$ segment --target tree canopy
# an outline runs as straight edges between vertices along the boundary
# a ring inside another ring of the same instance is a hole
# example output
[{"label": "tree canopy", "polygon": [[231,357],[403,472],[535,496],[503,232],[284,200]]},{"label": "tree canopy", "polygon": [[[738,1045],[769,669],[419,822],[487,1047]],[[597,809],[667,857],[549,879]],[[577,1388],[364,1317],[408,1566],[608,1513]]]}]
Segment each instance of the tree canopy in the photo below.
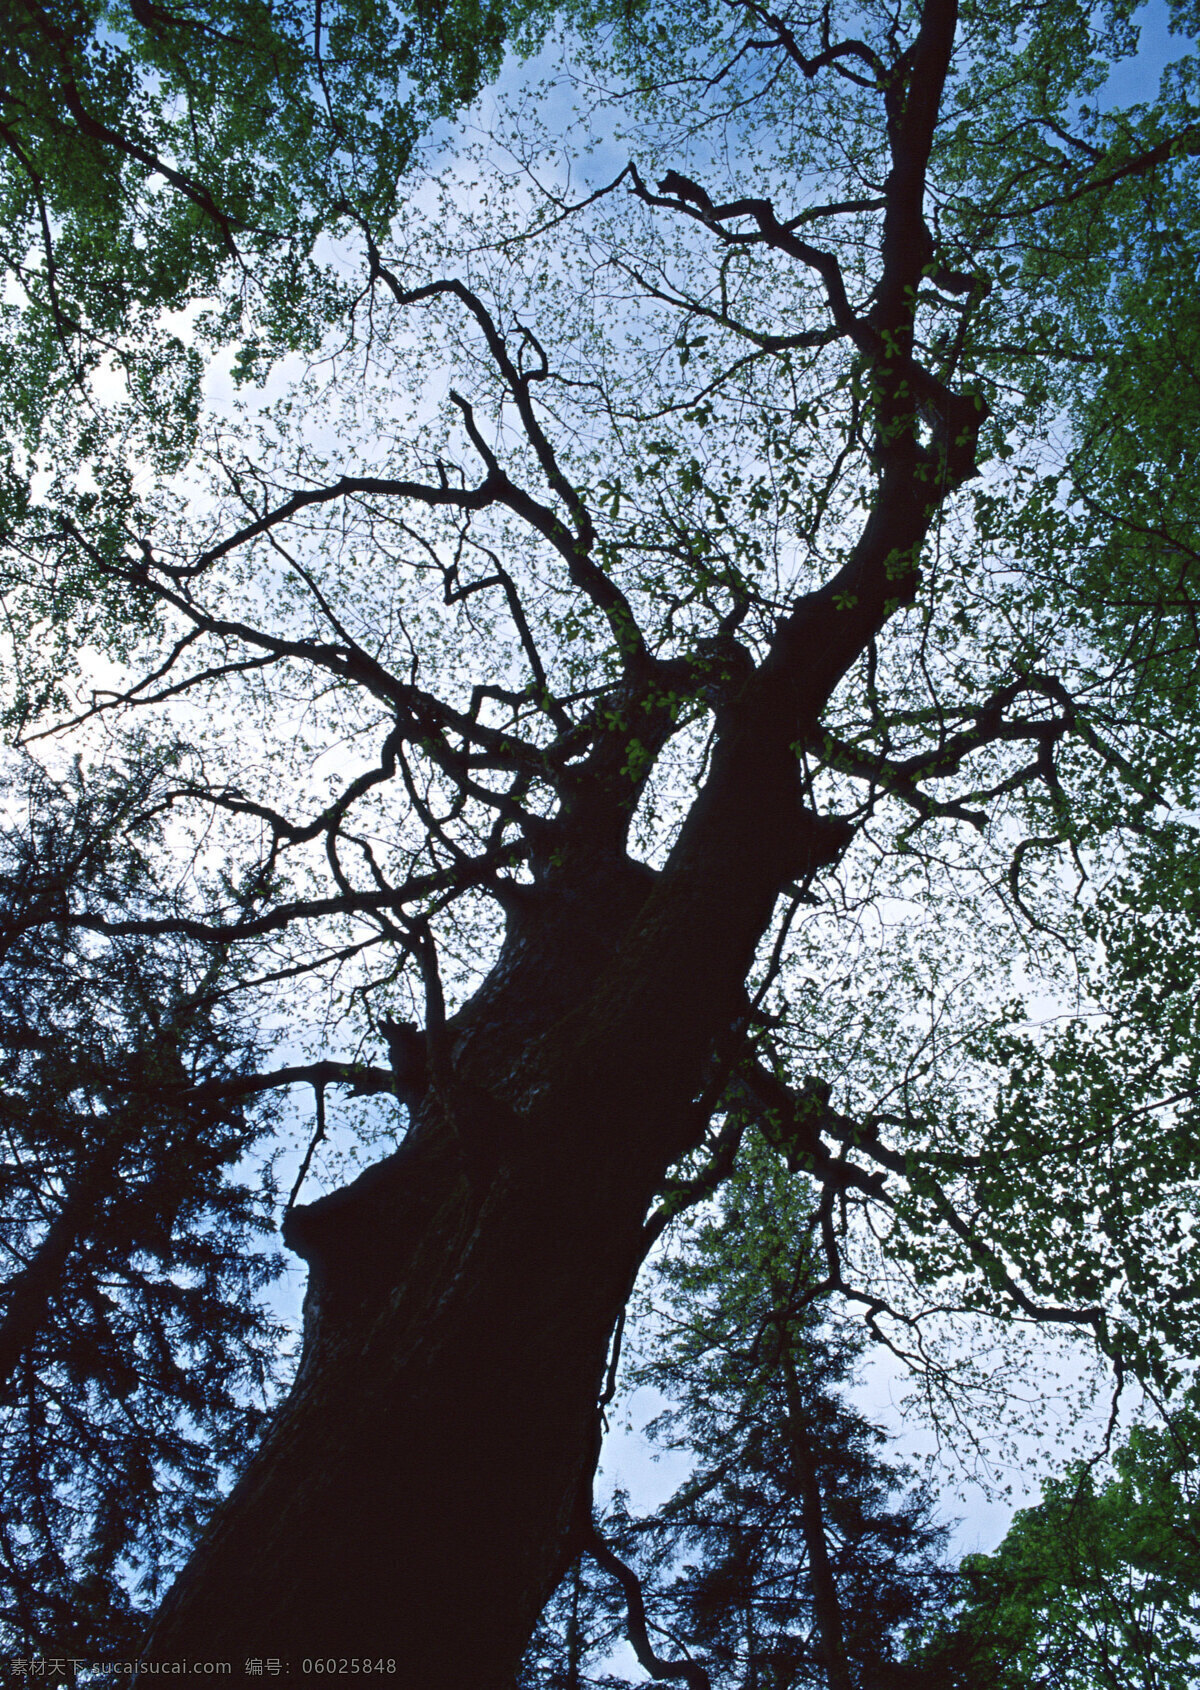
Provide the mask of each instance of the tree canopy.
[{"label": "tree canopy", "polygon": [[[81,791],[152,759],[154,780],[103,825],[138,871],[79,875],[23,922],[14,968],[74,953],[109,975],[116,1053],[144,1040],[123,980],[163,978],[159,1001],[192,1006],[197,981],[224,970],[243,1043],[189,1007],[172,1035],[197,1053],[177,1107],[216,1077],[258,1098],[305,1079],[321,1095],[320,1134],[283,1239],[310,1267],[304,1358],[292,1391],[154,1624],[152,1655],[398,1654],[413,1684],[509,1683],[538,1612],[585,1538],[608,1343],[641,1260],[679,1214],[720,1187],[754,1126],[801,1179],[816,1296],[834,1298],[912,1368],[945,1423],[1002,1384],[962,1348],[1086,1339],[1114,1381],[1171,1400],[1197,1356],[1197,1293],[1187,1254],[1196,1201],[1196,299],[1198,108],[1193,9],[1172,7],[1180,50],[1155,95],[1117,107],[1106,79],[1138,46],[1129,4],[787,6],[707,0],[680,16],[648,3],[546,11],[236,8],[21,10],[5,107],[11,476],[4,523],[10,726],[38,756],[82,755]],[[170,1236],[202,1235],[231,1126],[202,1143]],[[505,40],[541,55],[454,126],[449,119],[499,67]],[[53,1105],[64,1133],[93,1080]],[[42,1224],[71,1206],[66,1168]]]},{"label": "tree canopy", "polygon": [[1066,1475],[1046,1483],[1039,1505],[1020,1512],[994,1556],[972,1556],[963,1564],[961,1600],[951,1622],[943,1621],[925,1655],[931,1668],[946,1685],[1029,1686],[1145,1686],[1173,1690],[1194,1682],[1197,1668],[1197,1425],[1193,1395],[1162,1427],[1139,1426],[1115,1453],[1113,1475],[1100,1483],[1091,1467],[1081,1463]]}]

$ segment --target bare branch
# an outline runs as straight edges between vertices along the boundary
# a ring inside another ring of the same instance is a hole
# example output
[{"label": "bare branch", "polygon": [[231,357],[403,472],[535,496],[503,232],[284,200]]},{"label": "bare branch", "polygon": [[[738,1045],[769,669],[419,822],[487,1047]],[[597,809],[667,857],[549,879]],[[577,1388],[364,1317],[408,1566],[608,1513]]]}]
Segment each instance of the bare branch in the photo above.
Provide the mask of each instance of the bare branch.
[{"label": "bare branch", "polygon": [[584,1540],[585,1551],[619,1583],[625,1598],[627,1615],[627,1635],[642,1668],[656,1681],[683,1680],[691,1690],[711,1690],[711,1681],[707,1670],[697,1662],[689,1660],[669,1662],[656,1654],[649,1640],[645,1603],[640,1581],[634,1571],[619,1559],[601,1535],[597,1526],[591,1521]]},{"label": "bare branch", "polygon": [[552,446],[536,414],[530,390],[533,375],[520,369],[511,357],[502,332],[478,295],[457,279],[442,279],[408,291],[382,262],[370,232],[364,229],[373,275],[386,285],[398,304],[405,306],[440,297],[454,297],[468,310],[480,328],[492,358],[512,396],[526,434],[549,485],[569,511],[574,527],[573,533],[553,513],[508,481],[474,427],[470,409],[462,398],[452,395],[464,415],[471,437],[489,469],[489,480],[498,476],[505,487],[503,501],[554,545],[567,562],[571,579],[605,614],[618,646],[627,661],[646,661],[645,642],[626,597],[591,556],[596,536],[590,513],[582,496],[562,470]]}]

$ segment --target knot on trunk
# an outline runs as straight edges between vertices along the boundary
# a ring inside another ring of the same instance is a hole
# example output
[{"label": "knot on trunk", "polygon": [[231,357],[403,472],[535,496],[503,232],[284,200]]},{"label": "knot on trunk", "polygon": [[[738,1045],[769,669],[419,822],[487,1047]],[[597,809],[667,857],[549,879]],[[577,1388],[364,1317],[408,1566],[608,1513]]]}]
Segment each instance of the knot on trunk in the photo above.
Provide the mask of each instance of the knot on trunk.
[{"label": "knot on trunk", "polygon": [[387,1045],[389,1061],[395,1080],[395,1091],[398,1099],[411,1113],[419,1106],[428,1086],[428,1056],[426,1035],[413,1024],[384,1017],[379,1020],[379,1027]]},{"label": "knot on trunk", "polygon": [[810,880],[823,869],[830,867],[838,861],[857,831],[857,824],[842,817],[819,814],[804,808],[799,817],[800,822],[791,872],[793,877],[802,881]]}]

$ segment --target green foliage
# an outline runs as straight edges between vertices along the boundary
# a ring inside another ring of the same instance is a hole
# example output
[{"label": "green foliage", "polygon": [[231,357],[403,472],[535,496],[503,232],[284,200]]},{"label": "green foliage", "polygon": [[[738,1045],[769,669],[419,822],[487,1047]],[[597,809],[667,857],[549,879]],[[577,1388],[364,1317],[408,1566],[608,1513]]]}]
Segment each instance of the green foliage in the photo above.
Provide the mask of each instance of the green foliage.
[{"label": "green foliage", "polygon": [[[288,354],[311,354],[353,296],[339,265],[338,243],[382,237],[398,208],[401,186],[423,134],[470,99],[497,69],[507,40],[535,41],[535,6],[462,0],[449,5],[246,0],[161,7],[146,0],[17,0],[6,12],[0,67],[5,92],[0,134],[0,421],[8,461],[0,489],[0,533],[25,556],[20,578],[41,580],[22,602],[21,627],[69,625],[68,642],[96,638],[119,651],[148,609],[125,592],[115,606],[102,582],[139,519],[148,480],[161,482],[186,470],[198,441],[205,369],[228,368],[237,383],[259,383]],[[46,544],[54,537],[81,530],[88,538],[70,571],[41,569]]]},{"label": "green foliage", "polygon": [[1093,1468],[1081,1464],[1045,1485],[1040,1503],[1019,1513],[995,1555],[970,1557],[962,1564],[959,1609],[926,1648],[925,1663],[947,1690],[1096,1690],[1190,1690],[1200,1670],[1200,1425],[1194,1392],[1162,1426],[1138,1426],[1113,1458],[1113,1475],[1100,1483]]},{"label": "green foliage", "polygon": [[[1196,1176],[1197,1100],[1200,1096],[1200,942],[1194,848],[1189,831],[1164,828],[1131,852],[1123,878],[1094,900],[1085,922],[1095,945],[1085,958],[1085,1006],[1040,1028],[996,1026],[973,1045],[994,1090],[983,1090],[978,1113],[960,1104],[959,1129],[975,1148],[957,1167],[950,1148],[927,1161],[937,1186],[914,1180],[903,1209],[913,1228],[895,1239],[895,1250],[923,1272],[942,1247],[933,1243],[945,1192],[953,1190],[959,1211],[978,1214],[976,1234],[993,1252],[984,1267],[1014,1262],[1033,1295],[1090,1310],[1109,1357],[1165,1393],[1177,1390],[1195,1354],[1200,1292],[1194,1262],[1194,1234],[1200,1222],[1200,1182]],[[979,1306],[1001,1312],[1011,1286],[995,1271],[980,1282]],[[971,1256],[963,1246],[962,1271],[970,1271]]]},{"label": "green foliage", "polygon": [[[37,425],[34,392],[74,381],[155,328],[156,313],[182,311],[233,286],[221,326],[231,335],[246,310],[264,339],[244,342],[241,363],[249,375],[269,352],[316,344],[336,299],[314,245],[359,221],[378,234],[396,210],[398,186],[423,128],[460,107],[497,68],[506,34],[524,15],[474,3],[406,11],[370,0],[324,7],[231,0],[201,7],[55,0],[13,6],[5,39],[4,267],[26,296],[8,316],[21,338],[14,343],[15,416],[28,431]],[[168,335],[151,346],[162,358],[183,357],[183,348]]]},{"label": "green foliage", "polygon": [[[972,7],[967,28],[976,48],[956,90],[958,123],[949,115],[941,144],[951,197],[945,227],[964,252],[989,253],[988,290],[972,325],[989,372],[998,458],[1027,454],[1025,477],[1004,475],[978,495],[981,524],[1027,580],[1037,607],[1059,618],[1059,633],[1073,640],[1086,684],[1075,694],[1109,760],[1121,759],[1148,812],[1156,801],[1193,807],[1197,744],[1183,718],[1197,682],[1194,612],[1200,535],[1195,469],[1198,308],[1192,277],[1200,227],[1195,161],[1200,145],[1200,64],[1186,7],[1172,9],[1179,52],[1156,93],[1115,109],[1104,101],[1106,73],[1137,48],[1136,8],[1122,2],[1095,10],[1069,3],[1040,8],[1032,20],[1022,8]],[[1116,820],[1113,787],[1105,781],[1089,801],[1071,805],[1074,838]],[[1032,621],[1020,659],[1034,668],[1049,652]]]}]

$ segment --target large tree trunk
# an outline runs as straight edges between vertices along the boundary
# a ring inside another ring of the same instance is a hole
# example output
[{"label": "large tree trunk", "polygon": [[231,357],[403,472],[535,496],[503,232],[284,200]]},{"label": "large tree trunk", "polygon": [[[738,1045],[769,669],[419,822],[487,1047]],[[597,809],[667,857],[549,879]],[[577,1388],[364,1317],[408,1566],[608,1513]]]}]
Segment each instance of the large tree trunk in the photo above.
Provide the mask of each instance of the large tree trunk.
[{"label": "large tree trunk", "polygon": [[669,866],[658,879],[620,856],[588,859],[586,847],[512,919],[504,953],[478,996],[449,1028],[449,1077],[433,1087],[402,1150],[348,1188],[295,1214],[288,1239],[311,1263],[305,1351],[298,1379],[270,1434],[157,1617],[147,1659],[281,1657],[298,1673],[308,1656],[394,1657],[399,1682],[426,1690],[509,1685],[533,1622],[568,1561],[598,1449],[597,1403],[610,1335],[642,1253],[642,1220],[668,1165],[696,1141],[706,1121],[696,1102],[706,1064],[740,1014],[744,979],[780,887],[842,838],[802,809],[796,759],[774,711],[747,710],[729,735]]},{"label": "large tree trunk", "polygon": [[397,1682],[418,1690],[500,1690],[511,1678],[538,1613],[568,1563],[598,1450],[597,1403],[609,1337],[643,1250],[642,1220],[665,1171],[703,1132],[703,1076],[741,1013],[745,977],[782,885],[836,855],[845,833],[803,808],[794,742],[896,598],[904,523],[880,526],[876,513],[858,550],[862,591],[853,610],[827,592],[808,600],[729,713],[710,774],[658,878],[613,851],[590,851],[586,839],[514,915],[497,968],[449,1029],[445,1068],[401,1151],[346,1189],[295,1214],[289,1239],[311,1263],[305,1351],[297,1382],[265,1442],[162,1608],[147,1646],[147,1660],[281,1658],[298,1674],[311,1656],[395,1659]]},{"label": "large tree trunk", "polygon": [[657,879],[624,858],[618,830],[559,820],[560,863],[514,907],[502,956],[478,995],[452,1023],[431,1090],[401,1151],[346,1190],[296,1215],[290,1237],[312,1268],[303,1367],[273,1429],[161,1610],[147,1647],[147,1659],[280,1657],[298,1676],[311,1656],[395,1659],[395,1681],[414,1690],[498,1690],[508,1686],[539,1611],[568,1563],[598,1450],[597,1404],[609,1337],[643,1250],[643,1217],[669,1165],[697,1141],[706,1123],[698,1099],[744,1008],[744,982],[782,886],[836,856],[846,832],[804,808],[795,745],[815,731],[830,694],[883,623],[915,590],[916,557],[933,510],[971,468],[982,407],[946,395],[934,449],[919,447],[906,332],[928,237],[920,217],[922,173],[953,32],[953,0],[928,0],[913,65],[918,97],[896,104],[879,323],[889,334],[875,367],[880,393],[879,495],[853,556],[835,578],[783,620],[769,656],[720,712],[714,762],[663,871]]}]

